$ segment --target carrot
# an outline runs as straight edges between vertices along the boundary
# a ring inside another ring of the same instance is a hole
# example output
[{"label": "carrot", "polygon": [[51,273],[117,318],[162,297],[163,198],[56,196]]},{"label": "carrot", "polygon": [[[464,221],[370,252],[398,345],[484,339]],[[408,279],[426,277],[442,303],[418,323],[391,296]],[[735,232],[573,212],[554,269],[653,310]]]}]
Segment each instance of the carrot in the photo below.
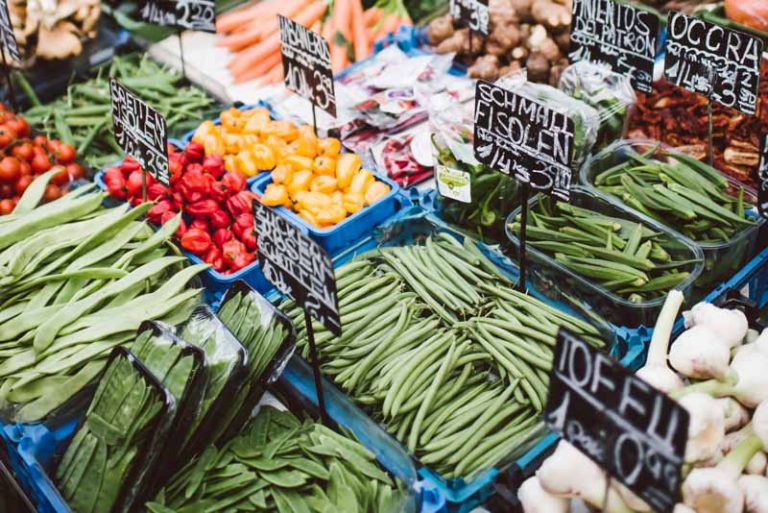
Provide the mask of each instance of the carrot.
[{"label": "carrot", "polygon": [[278,64],[282,66],[281,59],[281,54],[279,53],[274,53],[266,57],[261,61],[245,71],[244,73],[233,76],[235,83],[240,83],[262,77]]},{"label": "carrot", "polygon": [[336,31],[341,33],[347,41],[352,42],[352,33],[351,29],[352,13],[352,7],[349,0],[334,0],[333,20]]},{"label": "carrot", "polygon": [[347,66],[349,62],[346,46],[338,44],[336,44],[331,47],[331,56],[332,70],[335,72],[339,72]]},{"label": "carrot", "polygon": [[378,39],[388,34],[396,31],[399,26],[401,22],[400,15],[393,13],[384,18],[379,28],[375,33],[375,39]]},{"label": "carrot", "polygon": [[330,44],[328,45],[333,45],[333,40],[334,28],[333,19],[329,18],[323,26],[321,34],[324,39]]},{"label": "carrot", "polygon": [[365,58],[370,54],[371,50],[366,32],[363,16],[363,10],[361,0],[351,0],[352,6],[352,19],[353,41],[354,53],[355,61],[359,61]]},{"label": "carrot", "polygon": [[269,85],[277,83],[283,80],[283,69],[281,64],[272,68],[268,73],[264,75],[262,83]]},{"label": "carrot", "polygon": [[222,46],[226,47],[231,51],[237,51],[257,43],[275,32],[279,31],[279,23],[275,15],[279,14],[290,18],[299,13],[309,2],[309,0],[287,0],[278,10],[276,14],[268,19],[261,20],[250,28],[241,32],[237,31],[231,35],[223,38],[217,42],[217,46]]},{"label": "carrot", "polygon": [[383,10],[378,7],[371,7],[364,12],[363,15],[364,22],[366,27],[371,28],[375,27],[377,23],[379,23],[384,14]]},{"label": "carrot", "polygon": [[222,33],[228,33],[238,29],[240,27],[247,26],[254,20],[272,18],[277,12],[277,10],[283,2],[279,0],[259,2],[218,16],[216,22],[217,32]]}]

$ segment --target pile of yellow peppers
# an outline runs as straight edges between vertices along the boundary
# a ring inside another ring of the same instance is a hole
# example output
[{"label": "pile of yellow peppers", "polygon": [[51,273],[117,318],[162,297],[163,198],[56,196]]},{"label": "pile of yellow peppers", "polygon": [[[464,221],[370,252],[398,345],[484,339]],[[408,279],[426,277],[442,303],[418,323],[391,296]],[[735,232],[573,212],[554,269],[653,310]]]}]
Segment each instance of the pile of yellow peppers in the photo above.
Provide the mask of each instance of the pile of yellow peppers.
[{"label": "pile of yellow peppers", "polygon": [[267,206],[283,206],[296,212],[302,219],[319,228],[331,227],[390,193],[390,185],[376,180],[372,172],[363,168],[360,157],[351,153],[340,154],[341,142],[334,138],[317,138],[312,127],[306,125],[299,127],[289,121],[276,121],[271,119],[267,109],[257,108],[242,112],[233,108],[222,113],[220,126],[208,121],[199,125],[192,140],[204,146],[206,155],[215,154],[223,155],[227,171],[237,171],[247,177],[271,170],[272,183],[268,185],[261,200]]}]

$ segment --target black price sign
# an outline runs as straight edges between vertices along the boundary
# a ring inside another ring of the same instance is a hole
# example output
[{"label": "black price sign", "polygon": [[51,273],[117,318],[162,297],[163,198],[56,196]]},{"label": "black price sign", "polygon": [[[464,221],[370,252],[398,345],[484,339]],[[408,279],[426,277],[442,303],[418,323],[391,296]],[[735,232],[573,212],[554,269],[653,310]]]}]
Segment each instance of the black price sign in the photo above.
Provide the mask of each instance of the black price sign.
[{"label": "black price sign", "polygon": [[689,417],[688,412],[674,401],[638,378],[604,353],[594,349],[565,330],[560,329],[550,379],[549,398],[543,419],[558,433],[643,499],[657,512],[671,512],[680,497],[681,472],[687,440]]},{"label": "black price sign", "polygon": [[333,75],[328,42],[318,34],[287,18],[279,15],[279,23],[284,80],[286,87],[307,99],[315,105],[335,117],[336,113],[336,104]]},{"label": "black price sign", "polygon": [[485,81],[478,81],[475,94],[474,147],[475,158],[483,164],[502,173],[513,176],[522,183],[529,184],[532,189],[546,193],[564,201],[569,201],[572,174],[571,165],[574,140],[574,121],[565,114],[549,108],[533,100]]},{"label": "black price sign", "polygon": [[763,135],[758,172],[758,180],[759,184],[758,195],[758,210],[763,217],[768,218],[768,132]]},{"label": "black price sign", "polygon": [[672,83],[693,92],[706,96],[711,100],[749,115],[755,114],[759,82],[759,72],[763,43],[758,37],[722,27],[678,12],[670,12],[668,16],[665,65],[664,76]]},{"label": "black price sign", "polygon": [[12,59],[16,62],[21,62],[21,58],[17,42],[10,17],[7,0],[0,0],[0,36],[2,40],[3,49],[7,50]]},{"label": "black price sign", "polygon": [[178,27],[197,31],[216,32],[215,0],[144,0],[141,5],[140,13],[144,21],[156,25]]},{"label": "black price sign", "polygon": [[613,71],[629,76],[634,89],[645,92],[651,92],[660,21],[656,15],[630,5],[609,0],[574,0],[569,55],[571,62],[586,60],[609,65]]},{"label": "black price sign", "polygon": [[169,162],[167,152],[167,131],[165,118],[131,91],[114,79],[110,79],[110,86],[114,133],[115,139],[123,150],[137,160],[145,171],[147,171],[162,184],[169,186]]},{"label": "black price sign", "polygon": [[489,34],[489,0],[450,0],[450,14],[459,26],[468,27],[470,31],[486,36]]},{"label": "black price sign", "polygon": [[331,259],[318,244],[287,219],[257,201],[253,201],[255,228],[258,239],[258,260],[265,277],[280,291],[290,297],[306,310],[336,336],[341,336],[341,324],[336,294],[335,276]]}]

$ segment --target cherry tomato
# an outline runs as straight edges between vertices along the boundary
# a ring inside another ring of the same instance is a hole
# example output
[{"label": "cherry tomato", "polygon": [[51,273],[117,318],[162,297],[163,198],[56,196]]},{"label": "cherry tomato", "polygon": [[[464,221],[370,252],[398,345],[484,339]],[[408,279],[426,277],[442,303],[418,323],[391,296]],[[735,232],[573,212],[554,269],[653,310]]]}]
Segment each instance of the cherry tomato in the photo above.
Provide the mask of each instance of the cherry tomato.
[{"label": "cherry tomato", "polygon": [[47,145],[48,140],[45,136],[41,135],[36,135],[33,140],[33,144],[36,146],[45,148]]},{"label": "cherry tomato", "polygon": [[16,140],[17,136],[16,132],[10,127],[6,125],[0,125],[0,149],[6,148]]},{"label": "cherry tomato", "polygon": [[69,176],[72,181],[78,180],[84,177],[84,171],[81,165],[73,162],[66,166],[67,172]]},{"label": "cherry tomato", "polygon": [[44,202],[49,202],[59,198],[62,194],[61,189],[57,185],[53,184],[47,184],[43,197]]},{"label": "cherry tomato", "polygon": [[19,116],[14,116],[4,122],[7,126],[14,130],[18,137],[22,138],[26,137],[30,134],[30,130],[29,126],[27,122],[23,117]]},{"label": "cherry tomato", "polygon": [[11,213],[14,209],[15,205],[11,199],[4,199],[0,201],[0,215],[7,215]]},{"label": "cherry tomato", "polygon": [[41,174],[51,169],[51,164],[49,159],[46,155],[37,153],[33,158],[31,162],[31,166],[32,170],[35,174]]},{"label": "cherry tomato", "polygon": [[62,164],[68,164],[74,161],[76,156],[74,147],[68,144],[60,144],[56,150],[54,155],[57,161]]},{"label": "cherry tomato", "polygon": [[31,176],[32,174],[32,169],[30,164],[29,161],[24,160],[20,160],[20,169],[22,176]]},{"label": "cherry tomato", "polygon": [[0,162],[0,181],[8,183],[15,183],[21,175],[20,164],[19,160],[14,157],[4,157]]},{"label": "cherry tomato", "polygon": [[[58,170],[52,177],[51,182],[62,187],[70,182],[70,178],[67,171],[66,167],[62,165],[58,164],[51,167],[51,170]],[[0,162],[0,166],[3,164]]]},{"label": "cherry tomato", "polygon": [[20,159],[25,160],[31,160],[34,154],[33,151],[33,145],[29,142],[25,142],[15,146],[12,151],[12,155]]},{"label": "cherry tomato", "polygon": [[59,140],[55,139],[52,139],[47,141],[46,147],[48,151],[55,154],[58,150],[59,148],[62,144]]},{"label": "cherry tomato", "polygon": [[22,195],[31,183],[33,179],[27,175],[22,175],[17,181],[15,185],[15,191],[18,196]]},{"label": "cherry tomato", "polygon": [[14,196],[14,184],[12,184],[0,183],[0,199],[7,198]]}]

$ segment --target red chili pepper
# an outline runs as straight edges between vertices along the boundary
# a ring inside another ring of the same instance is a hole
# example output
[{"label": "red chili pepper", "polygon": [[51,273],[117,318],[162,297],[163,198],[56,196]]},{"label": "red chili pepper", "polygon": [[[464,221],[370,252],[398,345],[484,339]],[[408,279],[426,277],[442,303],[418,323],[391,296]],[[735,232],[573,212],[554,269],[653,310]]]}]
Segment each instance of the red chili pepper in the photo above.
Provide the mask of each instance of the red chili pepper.
[{"label": "red chili pepper", "polygon": [[203,161],[203,168],[205,172],[213,176],[214,178],[219,179],[225,171],[224,166],[223,158],[219,155],[207,155]]},{"label": "red chili pepper", "polygon": [[227,200],[227,204],[226,205],[228,210],[231,215],[236,216],[240,214],[247,213],[252,214],[252,202],[258,197],[250,191],[245,190],[239,192]]},{"label": "red chili pepper", "polygon": [[234,222],[232,225],[232,230],[236,237],[241,240],[243,239],[243,236],[246,231],[253,231],[254,225],[254,219],[252,213],[245,213],[237,215]]},{"label": "red chili pepper", "polygon": [[149,200],[154,200],[161,197],[165,197],[168,190],[165,186],[159,183],[153,183],[152,185],[148,185],[147,190],[147,196]]},{"label": "red chili pepper", "polygon": [[256,251],[257,247],[257,241],[254,229],[246,229],[242,235],[241,240],[249,251]]},{"label": "red chili pepper", "polygon": [[128,177],[126,181],[126,190],[128,198],[134,199],[138,197],[141,201],[142,191],[142,172],[138,170],[134,170]]},{"label": "red chili pepper", "polygon": [[215,271],[220,272],[224,270],[225,266],[224,261],[222,257],[222,252],[217,246],[213,246],[208,249],[203,258],[203,261],[211,265]]},{"label": "red chili pepper", "polygon": [[171,201],[167,200],[161,200],[153,205],[147,213],[147,217],[149,221],[155,224],[161,224],[161,219],[163,215],[167,212],[173,212],[173,206]]},{"label": "red chili pepper", "polygon": [[225,205],[227,199],[231,196],[232,192],[229,188],[223,181],[219,182],[218,181],[213,183],[211,190],[210,197],[216,201],[220,205]]},{"label": "red chili pepper", "polygon": [[108,193],[113,197],[119,199],[125,199],[127,196],[127,190],[125,178],[119,169],[115,168],[109,168],[104,175],[104,180]]},{"label": "red chili pepper", "polygon": [[184,207],[184,212],[194,218],[199,218],[208,219],[215,211],[219,210],[218,204],[212,199],[202,199],[202,200],[189,204]]},{"label": "red chili pepper", "polygon": [[229,226],[231,221],[230,217],[226,212],[219,208],[218,208],[210,214],[210,224],[214,229],[225,228]]},{"label": "red chili pepper", "polygon": [[227,172],[223,177],[221,181],[224,184],[234,193],[237,193],[241,191],[245,190],[247,184],[246,180],[240,173],[236,172]]},{"label": "red chili pepper", "polygon": [[221,247],[227,242],[233,238],[233,234],[231,230],[227,228],[220,228],[215,231],[213,236],[213,240],[216,246]]},{"label": "red chili pepper", "polygon": [[181,246],[186,250],[196,255],[203,255],[211,246],[211,238],[207,231],[195,228],[189,228],[181,238]]},{"label": "red chili pepper", "polygon": [[206,219],[196,219],[192,221],[192,222],[189,226],[190,229],[194,228],[202,230],[209,234],[210,231],[210,227]]}]

